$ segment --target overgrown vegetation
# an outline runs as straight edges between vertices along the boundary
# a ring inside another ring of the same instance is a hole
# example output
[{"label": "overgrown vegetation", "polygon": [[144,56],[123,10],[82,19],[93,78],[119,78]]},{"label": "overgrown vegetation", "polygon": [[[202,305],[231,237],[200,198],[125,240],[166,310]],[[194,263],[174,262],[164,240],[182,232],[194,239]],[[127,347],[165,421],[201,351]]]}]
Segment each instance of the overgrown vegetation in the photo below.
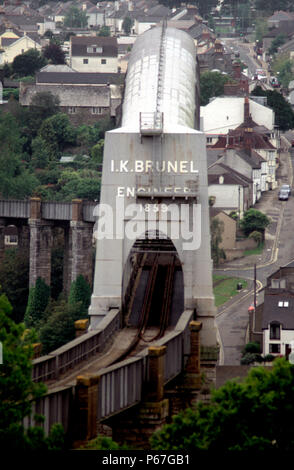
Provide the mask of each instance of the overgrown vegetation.
[{"label": "overgrown vegetation", "polygon": [[276,359],[273,363],[273,368],[257,367],[252,368],[244,381],[233,380],[228,382],[217,390],[213,390],[210,404],[199,403],[195,408],[187,410],[173,417],[171,424],[166,425],[151,437],[151,447],[155,450],[185,450],[185,452],[193,450],[207,450],[217,452],[259,450],[266,451],[270,450],[289,451],[293,449],[294,441],[294,434],[292,422],[294,415],[293,395],[294,391],[294,367],[284,359]]},{"label": "overgrown vegetation", "polygon": [[[32,344],[36,339],[36,335],[33,330],[29,331],[25,330],[24,324],[16,324],[11,318],[11,314],[12,308],[6,296],[3,293],[0,297],[0,340],[3,346],[3,364],[1,364],[0,383],[0,448],[6,451],[27,451],[36,450],[40,451],[53,450],[61,450],[64,448],[65,438],[61,424],[57,424],[53,426],[47,438],[41,426],[31,427],[25,430],[22,423],[24,418],[30,415],[32,411],[32,402],[43,395],[47,389],[42,383],[34,383],[32,380],[32,365],[33,349]],[[43,417],[35,415],[35,421],[40,424]]]},{"label": "overgrown vegetation", "polygon": [[[58,112],[58,100],[49,93],[45,92],[36,94],[29,109],[23,108],[14,100],[9,102],[9,112],[0,114],[0,135],[1,143],[0,166],[0,197],[22,199],[31,196],[38,196],[45,200],[70,201],[74,198],[91,199],[99,199],[100,190],[101,168],[103,157],[104,132],[114,127],[109,119],[98,121],[93,125],[82,125],[74,128],[67,115]],[[60,163],[60,157],[65,154],[72,156],[72,163]]]}]

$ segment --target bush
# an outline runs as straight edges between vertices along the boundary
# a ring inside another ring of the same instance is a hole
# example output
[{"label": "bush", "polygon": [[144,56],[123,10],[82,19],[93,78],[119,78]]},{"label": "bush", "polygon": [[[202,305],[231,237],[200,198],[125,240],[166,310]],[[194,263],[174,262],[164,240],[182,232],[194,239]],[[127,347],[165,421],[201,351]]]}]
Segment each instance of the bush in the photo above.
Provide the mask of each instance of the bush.
[{"label": "bush", "polygon": [[256,362],[256,357],[259,355],[252,353],[246,353],[241,359],[240,363],[242,364],[240,365],[248,365],[253,363]]},{"label": "bush", "polygon": [[242,354],[245,355],[247,353],[259,354],[261,351],[260,344],[256,342],[250,342],[246,344],[244,350],[243,348]]},{"label": "bush", "polygon": [[254,231],[249,234],[249,238],[250,238],[254,239],[257,244],[258,242],[258,247],[262,242],[263,238],[263,234],[259,231]]},{"label": "bush", "polygon": [[263,359],[265,363],[266,362],[272,362],[275,358],[275,356],[271,354],[266,354],[268,355],[265,355]]},{"label": "bush", "polygon": [[68,304],[63,300],[60,302],[51,302],[46,311],[48,320],[40,330],[40,340],[42,343],[44,355],[60,347],[75,338],[75,327],[74,322],[79,319],[82,311],[81,304],[82,303]]},{"label": "bush", "polygon": [[28,328],[33,326],[38,328],[38,325],[43,319],[44,312],[48,304],[50,297],[50,288],[41,277],[37,278],[35,286],[30,288],[28,302],[24,318],[25,323]]},{"label": "bush", "polygon": [[266,215],[259,211],[251,208],[244,213],[244,216],[240,223],[241,227],[247,237],[251,232],[255,231],[259,231],[263,233],[265,229],[269,224],[270,220]]}]

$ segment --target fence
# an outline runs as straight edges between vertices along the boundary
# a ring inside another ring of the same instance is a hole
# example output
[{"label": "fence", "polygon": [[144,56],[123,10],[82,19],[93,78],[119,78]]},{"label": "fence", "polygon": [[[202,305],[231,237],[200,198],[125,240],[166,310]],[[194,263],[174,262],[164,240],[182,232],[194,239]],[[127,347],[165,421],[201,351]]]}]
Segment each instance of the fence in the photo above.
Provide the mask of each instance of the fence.
[{"label": "fence", "polygon": [[81,363],[93,355],[102,351],[110,337],[120,328],[120,314],[118,309],[113,309],[108,314],[100,323],[100,328],[94,331],[91,331],[70,342],[54,351],[47,356],[43,356],[33,361],[33,369],[32,376],[34,382],[45,382],[49,380],[58,380],[59,376],[75,366]]},{"label": "fence", "polygon": [[[97,420],[105,419],[139,403],[143,397],[144,390],[149,378],[148,370],[149,364],[148,347],[137,355],[99,371],[99,378],[96,398],[97,402]],[[34,376],[36,381],[45,380],[41,377],[53,377],[81,362],[97,350],[101,350],[107,340],[119,326],[119,314],[118,310],[112,310],[101,323],[101,329],[87,334],[56,350],[52,354],[34,361]],[[190,334],[189,325],[193,317],[193,310],[188,310],[183,312],[174,330],[153,345],[156,346],[166,346],[164,373],[164,380],[165,384],[175,377],[183,370],[190,351]],[[37,401],[33,411],[45,415],[44,429],[47,435],[53,423],[60,422],[67,433],[69,425],[69,420],[72,413],[73,399],[75,392],[74,385],[53,390]],[[25,425],[33,424],[32,418],[26,418]]]}]

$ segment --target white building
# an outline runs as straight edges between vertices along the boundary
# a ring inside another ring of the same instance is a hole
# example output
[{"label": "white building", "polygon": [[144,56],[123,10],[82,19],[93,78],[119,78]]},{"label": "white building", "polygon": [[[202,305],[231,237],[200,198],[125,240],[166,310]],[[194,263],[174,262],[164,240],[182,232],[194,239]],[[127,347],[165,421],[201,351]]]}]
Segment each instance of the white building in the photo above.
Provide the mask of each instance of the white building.
[{"label": "white building", "polygon": [[69,63],[70,67],[77,71],[82,72],[107,73],[116,73],[118,70],[118,50],[117,39],[113,37],[96,37],[74,36],[70,40]]},{"label": "white building", "polygon": [[[200,113],[203,123],[203,130],[208,137],[217,139],[219,135],[226,135],[230,129],[235,129],[243,123],[245,118],[244,105],[244,97],[218,97],[213,99],[210,103],[200,108]],[[260,104],[249,98],[249,111],[253,120],[256,124],[265,126],[268,130],[274,130],[274,111],[270,108]],[[214,144],[213,139],[210,143]]]}]

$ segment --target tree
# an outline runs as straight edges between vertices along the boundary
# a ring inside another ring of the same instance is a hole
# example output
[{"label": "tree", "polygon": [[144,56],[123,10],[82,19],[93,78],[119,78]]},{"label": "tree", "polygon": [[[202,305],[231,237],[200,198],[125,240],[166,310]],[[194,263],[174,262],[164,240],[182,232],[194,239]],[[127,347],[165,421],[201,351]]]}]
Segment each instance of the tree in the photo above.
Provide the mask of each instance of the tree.
[{"label": "tree", "polygon": [[88,282],[86,280],[83,275],[79,275],[76,280],[72,282],[70,290],[69,299],[70,300],[68,300],[70,304],[74,304],[80,302],[81,304],[82,310],[85,315],[87,315],[87,311],[90,304],[92,291],[90,286]]},{"label": "tree", "polygon": [[61,48],[60,46],[55,43],[51,42],[50,43],[50,44],[45,47],[43,54],[44,57],[53,64],[65,64],[65,53]]},{"label": "tree", "polygon": [[4,257],[1,261],[0,268],[0,283],[1,289],[8,299],[12,306],[11,318],[17,323],[22,322],[24,317],[29,291],[29,254],[23,250],[19,250],[16,248],[11,248],[5,251]]},{"label": "tree", "polygon": [[[49,436],[45,437],[44,431],[40,427],[29,428],[25,430],[22,424],[24,418],[32,413],[32,403],[46,392],[46,387],[41,383],[34,383],[32,380],[32,364],[33,350],[32,343],[36,338],[34,332],[25,330],[24,324],[16,325],[10,317],[12,308],[6,296],[1,294],[0,299],[0,340],[3,346],[3,364],[1,364],[0,385],[0,445],[1,449],[7,451],[56,450],[62,450],[64,446],[65,435],[61,425],[59,424],[52,426]],[[35,416],[35,420],[40,419]]]},{"label": "tree", "polygon": [[291,105],[285,99],[282,94],[275,90],[271,90],[263,91],[260,87],[256,87],[251,94],[254,96],[267,96],[267,105],[272,108],[275,114],[275,124],[283,131],[294,128],[294,114]]},{"label": "tree", "polygon": [[50,152],[51,159],[56,159],[58,152],[62,151],[68,145],[74,145],[76,141],[76,131],[70,122],[69,117],[65,114],[59,113],[46,119],[42,124],[39,131],[39,135],[46,143]]},{"label": "tree", "polygon": [[88,17],[86,11],[80,10],[77,6],[73,5],[69,9],[64,19],[64,26],[68,27],[79,28],[83,28],[87,26],[88,22]]},{"label": "tree", "polygon": [[12,70],[15,75],[19,78],[21,77],[32,76],[46,64],[46,58],[42,57],[39,51],[35,49],[29,49],[29,50],[15,57],[12,63]]},{"label": "tree", "polygon": [[251,208],[245,212],[242,221],[241,219],[240,225],[246,236],[247,236],[252,232],[256,230],[261,232],[264,233],[265,228],[269,225],[270,221],[270,220],[265,214],[255,209]]},{"label": "tree", "polygon": [[288,86],[291,80],[293,80],[294,75],[293,72],[293,64],[294,66],[293,60],[292,60],[288,58],[287,59],[275,61],[273,64],[273,69],[277,74],[279,76],[279,80],[281,84],[284,88],[288,88]]},{"label": "tree", "polygon": [[95,171],[90,171],[86,170],[78,171],[64,170],[58,182],[61,188],[60,193],[61,198],[66,201],[70,201],[75,197],[92,200],[99,199],[100,191],[100,187],[101,183],[99,174]]},{"label": "tree", "polygon": [[224,84],[230,81],[229,76],[222,74],[218,72],[203,72],[200,77],[200,105],[204,106],[209,103],[209,99],[213,97],[220,96],[224,93]]},{"label": "tree", "polygon": [[220,260],[225,258],[225,254],[223,249],[219,248],[222,241],[222,234],[224,230],[224,223],[216,217],[214,217],[211,221],[210,227],[211,235],[211,246],[212,258],[216,266],[219,264]]},{"label": "tree", "polygon": [[75,328],[74,321],[81,319],[81,303],[68,303],[64,300],[57,302],[51,301],[45,314],[47,321],[44,322],[39,331],[40,339],[42,343],[43,352],[46,354],[60,347],[75,338]]},{"label": "tree", "polygon": [[131,17],[127,16],[123,19],[122,28],[126,35],[129,35],[131,31],[131,29],[134,23],[134,21]]},{"label": "tree", "polygon": [[273,54],[277,52],[279,47],[285,43],[286,41],[286,36],[283,34],[279,34],[272,42],[270,47],[269,50],[269,54]]},{"label": "tree", "polygon": [[36,137],[37,134],[44,120],[58,113],[59,109],[60,102],[59,97],[49,92],[43,91],[45,92],[39,92],[33,95],[29,108],[27,120],[27,125],[25,128],[26,133],[32,138]]},{"label": "tree", "polygon": [[39,323],[43,320],[44,313],[49,301],[50,297],[50,288],[45,282],[42,278],[38,277],[36,281],[35,286],[30,288],[28,302],[25,314],[24,320],[27,327],[37,327]]},{"label": "tree", "polygon": [[6,198],[24,198],[31,194],[33,189],[38,184],[36,178],[31,174],[30,174],[22,160],[23,156],[23,146],[27,138],[22,137],[17,121],[10,113],[0,113],[0,140],[1,144],[0,161],[0,196]]},{"label": "tree", "polygon": [[255,0],[255,7],[257,11],[263,11],[267,13],[267,14],[271,14],[278,10],[289,11],[293,11],[294,6],[292,0]]},{"label": "tree", "polygon": [[294,367],[284,359],[276,359],[271,369],[264,367],[253,367],[244,382],[230,381],[217,390],[212,391],[210,404],[199,403],[195,409],[189,409],[173,417],[172,423],[165,426],[151,437],[151,445],[153,450],[207,450],[217,452],[237,450],[275,450],[283,451],[292,450],[294,445],[294,430],[293,426],[294,410],[293,396],[294,392]]},{"label": "tree", "polygon": [[110,30],[109,26],[102,26],[99,31],[98,36],[105,37],[109,37],[110,35]]}]

